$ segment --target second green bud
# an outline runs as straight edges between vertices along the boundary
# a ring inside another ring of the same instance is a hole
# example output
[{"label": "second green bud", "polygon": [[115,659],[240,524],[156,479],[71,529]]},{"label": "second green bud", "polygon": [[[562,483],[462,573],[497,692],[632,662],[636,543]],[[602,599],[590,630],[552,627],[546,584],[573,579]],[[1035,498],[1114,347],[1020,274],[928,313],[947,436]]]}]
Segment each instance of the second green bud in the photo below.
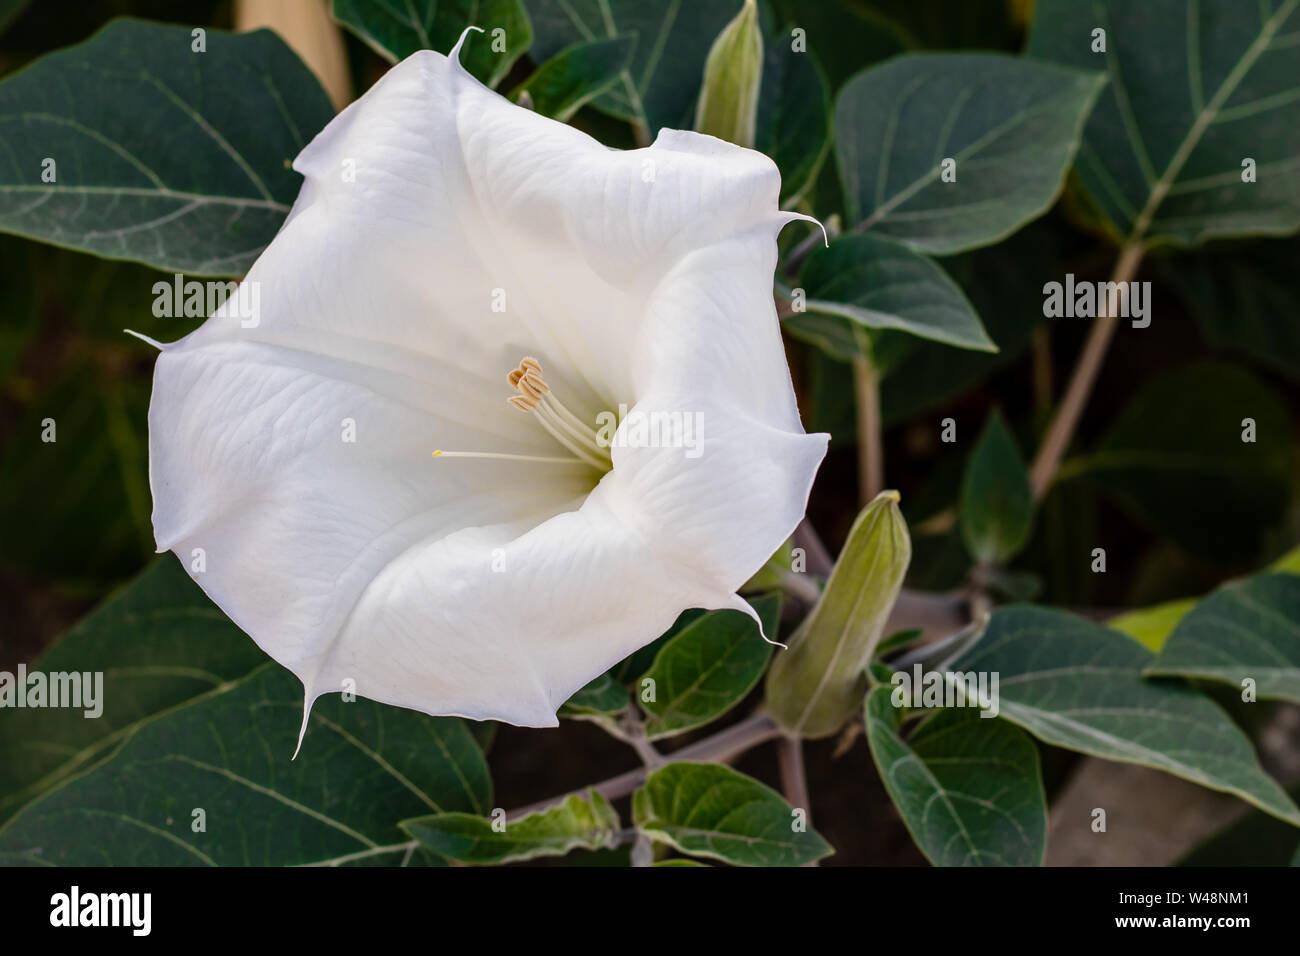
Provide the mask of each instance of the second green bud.
[{"label": "second green bud", "polygon": [[810,615],[790,638],[788,650],[779,651],[768,673],[766,688],[767,709],[787,732],[814,739],[834,734],[861,708],[868,683],[866,669],[901,588],[911,557],[910,536],[898,505],[898,492],[883,491],[858,516],[821,596]]}]

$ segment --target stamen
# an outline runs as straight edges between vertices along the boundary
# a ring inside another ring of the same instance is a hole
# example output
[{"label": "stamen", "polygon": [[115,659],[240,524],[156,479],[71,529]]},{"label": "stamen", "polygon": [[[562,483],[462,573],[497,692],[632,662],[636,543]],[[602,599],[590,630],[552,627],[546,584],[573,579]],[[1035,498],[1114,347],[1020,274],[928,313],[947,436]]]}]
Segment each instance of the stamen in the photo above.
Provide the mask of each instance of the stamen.
[{"label": "stamen", "polygon": [[611,465],[610,451],[599,442],[595,431],[560,402],[544,379],[540,363],[530,355],[520,359],[519,366],[508,374],[507,380],[520,393],[507,398],[511,405],[519,410],[533,412],[542,426],[559,442],[579,457],[604,470],[608,470]]},{"label": "stamen", "polygon": [[544,386],[544,382],[539,385],[528,373],[522,375],[516,384],[516,388],[525,395],[532,399],[539,401],[544,397],[549,389]]},{"label": "stamen", "polygon": [[519,366],[508,373],[507,380],[518,393],[507,398],[509,404],[520,411],[533,413],[541,427],[575,457],[549,457],[487,452],[461,452],[437,450],[432,453],[434,457],[461,458],[475,458],[529,462],[581,464],[606,472],[612,467],[610,450],[598,441],[596,432],[560,402],[543,378],[541,365],[536,358],[526,356],[520,360]]},{"label": "stamen", "polygon": [[539,405],[534,411],[543,427],[564,446],[594,466],[608,471],[609,462],[600,458],[583,445],[581,436],[575,436],[558,417],[549,405]]},{"label": "stamen", "polygon": [[432,453],[432,457],[455,458],[471,458],[551,463],[580,464],[586,465],[590,463],[577,458],[532,456],[501,453],[477,452],[463,452],[436,450]]}]

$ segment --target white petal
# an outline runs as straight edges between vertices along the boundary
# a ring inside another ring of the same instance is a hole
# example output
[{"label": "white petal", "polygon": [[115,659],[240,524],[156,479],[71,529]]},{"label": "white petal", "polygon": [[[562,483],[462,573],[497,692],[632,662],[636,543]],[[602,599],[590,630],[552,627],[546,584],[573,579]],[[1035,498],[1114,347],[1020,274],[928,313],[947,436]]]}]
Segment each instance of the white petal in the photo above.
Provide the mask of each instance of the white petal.
[{"label": "white petal", "polygon": [[[294,163],[307,180],[288,222],[245,279],[261,300],[255,328],[221,312],[159,357],[150,414],[151,480],[157,541],[191,567],[200,548],[206,568],[195,577],[210,596],[271,655],[303,678],[309,698],[353,686],[361,696],[425,711],[548,727],[570,693],[663,631],[685,607],[736,607],[735,590],[794,529],[825,446],[825,436],[805,436],[799,423],[771,297],[779,181],[770,159],[707,137],[666,131],[647,150],[610,151],[578,131],[512,106],[439,54],[425,52],[402,62],[325,129]],[[703,414],[704,454],[687,459],[680,448],[615,448],[615,469],[593,490],[594,473],[582,466],[432,458],[434,448],[551,456],[567,453],[526,414],[508,407],[505,375],[525,354],[539,357],[557,394],[584,418],[619,405]]]}]

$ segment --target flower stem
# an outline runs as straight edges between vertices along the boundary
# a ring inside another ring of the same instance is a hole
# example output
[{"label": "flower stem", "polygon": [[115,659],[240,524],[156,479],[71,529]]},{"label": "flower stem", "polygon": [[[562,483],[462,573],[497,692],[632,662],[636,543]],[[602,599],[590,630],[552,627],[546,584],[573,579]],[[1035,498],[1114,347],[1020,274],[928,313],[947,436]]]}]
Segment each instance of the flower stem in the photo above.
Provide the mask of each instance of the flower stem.
[{"label": "flower stem", "polygon": [[882,427],[880,405],[879,375],[869,354],[861,351],[853,359],[854,384],[857,410],[857,436],[858,440],[860,504],[864,506],[873,500],[884,488]]},{"label": "flower stem", "polygon": [[[1076,365],[1064,397],[1039,449],[1030,471],[1030,482],[1035,500],[1041,500],[1051,483],[1081,416],[1118,323],[1118,316],[1109,314],[1105,306],[1106,299],[1102,298],[1095,322]],[[1129,283],[1135,275],[1144,253],[1144,245],[1140,241],[1131,243],[1122,249],[1110,280],[1114,283]]]}]

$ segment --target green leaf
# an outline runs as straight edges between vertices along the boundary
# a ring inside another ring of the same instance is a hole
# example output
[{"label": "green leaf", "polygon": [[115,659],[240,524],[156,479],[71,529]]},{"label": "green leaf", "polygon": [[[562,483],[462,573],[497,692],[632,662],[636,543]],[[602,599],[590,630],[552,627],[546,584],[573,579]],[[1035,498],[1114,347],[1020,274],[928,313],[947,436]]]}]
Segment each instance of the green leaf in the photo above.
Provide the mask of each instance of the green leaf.
[{"label": "green leaf", "polygon": [[999,569],[989,574],[987,586],[990,592],[1011,602],[1028,602],[1034,600],[1043,588],[1043,578],[1034,572]]},{"label": "green leaf", "polygon": [[[461,61],[469,72],[488,86],[496,86],[518,58],[529,49],[533,37],[530,22],[521,0],[333,0],[332,16],[384,57],[395,64],[421,49],[431,49],[447,55],[468,27],[479,27],[483,32],[469,36],[461,52]],[[499,40],[504,44],[504,50],[494,50]]]},{"label": "green leaf", "polygon": [[[648,714],[646,730],[650,740],[667,737],[710,723],[739,703],[756,684],[768,662],[771,646],[763,640],[756,623],[743,612],[732,610],[716,610],[696,620],[677,634],[659,650],[652,666],[640,680],[654,680],[655,700],[641,703]],[[774,639],[779,621],[781,597],[778,593],[755,598],[751,603],[763,623],[763,630]]]},{"label": "green leaf", "polygon": [[617,813],[603,796],[593,788],[586,799],[574,794],[557,806],[505,824],[499,832],[490,818],[464,813],[450,813],[420,817],[403,821],[401,827],[433,852],[458,862],[477,865],[506,863],[546,856],[562,856],[576,849],[596,850],[613,848],[617,844],[621,826]]},{"label": "green leaf", "polygon": [[1297,546],[1275,560],[1269,567],[1270,570],[1293,574],[1300,574],[1300,546]]},{"label": "green leaf", "polygon": [[[1134,517],[1185,547],[1225,562],[1253,559],[1263,532],[1280,520],[1290,500],[1295,451],[1291,420],[1284,402],[1274,390],[1247,371],[1225,363],[1205,362],[1160,374],[1146,381],[1102,438],[1094,453],[1066,466],[1074,473],[1085,473],[1101,483]],[[1255,442],[1243,441],[1245,418],[1255,422]]]},{"label": "green leaf", "polygon": [[899,733],[904,709],[893,706],[890,687],[878,687],[869,693],[866,703],[867,738],[881,779],[919,848],[933,864],[941,866],[1041,866],[1046,848],[1047,809],[1037,747],[1024,732],[1002,720],[982,718],[977,708],[953,708],[938,711],[923,721],[905,741]]},{"label": "green leaf", "polygon": [[1015,441],[999,412],[995,410],[990,416],[968,464],[961,489],[960,514],[962,536],[969,553],[976,562],[1001,565],[1016,555],[1027,541],[1032,524],[1034,508],[1028,473]]},{"label": "green leaf", "polygon": [[812,185],[830,149],[831,135],[831,114],[830,91],[820,66],[812,53],[793,51],[788,29],[774,33],[766,42],[756,124],[755,148],[771,157],[777,165],[782,177],[781,198],[784,208],[790,208]]},{"label": "green leaf", "polygon": [[[1104,80],[1103,76],[997,54],[905,54],[856,75],[839,93],[835,106],[836,150],[848,213],[846,224],[899,240],[918,251],[943,255],[998,242],[1051,207],[1075,152],[1083,122]],[[943,160],[955,160],[955,182],[943,182]]]},{"label": "green leaf", "polygon": [[641,674],[651,666],[660,649],[678,633],[708,612],[698,608],[692,608],[681,612],[669,630],[649,644],[637,650],[611,669],[609,673],[616,681],[630,686],[635,684]]},{"label": "green leaf", "polygon": [[[0,175],[0,230],[110,258],[135,260],[168,271],[216,275],[242,274],[277,232],[299,190],[301,179],[290,167],[291,161],[333,115],[331,104],[313,75],[276,35],[266,30],[237,36],[208,29],[205,53],[191,52],[191,28],[123,19],[114,21],[81,45],[51,53],[0,83],[0,140],[7,146],[7,161]],[[45,159],[55,160],[53,184],[42,180]]]},{"label": "green leaf", "polygon": [[[431,717],[358,698],[350,703],[335,695],[317,700],[300,754],[292,760],[303,706],[302,685],[291,673],[268,663],[236,683],[227,683],[191,703],[133,728],[113,756],[30,805],[0,830],[0,859],[63,865],[222,865],[267,866],[341,863],[375,857],[397,864],[407,855],[406,839],[396,821],[429,812],[464,811],[483,813],[491,808],[491,786],[486,763],[463,720]],[[200,808],[206,829],[195,833]]]},{"label": "green leaf", "polygon": [[165,556],[66,634],[28,669],[46,672],[103,672],[102,715],[89,720],[80,709],[4,709],[0,724],[0,815],[1,821],[25,801],[99,759],[138,722],[245,675],[266,661],[265,654],[212,604],[173,557]]},{"label": "green leaf", "polygon": [[1218,589],[1181,619],[1154,662],[1144,670],[1148,676],[1185,676],[1224,682],[1242,690],[1244,680],[1253,680],[1258,697],[1300,703],[1300,576],[1274,572],[1231,582]]},{"label": "green leaf", "polygon": [[[1056,267],[1057,237],[1047,221],[1030,225],[1003,243],[945,259],[941,264],[961,287],[999,351],[995,353],[962,350],[895,331],[879,332],[879,340],[892,337],[906,340],[906,348],[883,373],[881,388],[882,413],[886,427],[947,403],[988,378],[991,374],[1018,361],[1027,349],[1036,323],[1042,322],[1042,275]],[[845,400],[851,404],[851,389]]]},{"label": "green leaf", "polygon": [[[896,242],[868,235],[838,238],[828,247],[816,249],[808,258],[801,277],[806,296],[807,313],[795,313],[782,323],[794,335],[819,345],[835,358],[848,359],[855,353],[853,326],[900,330],[922,338],[980,351],[996,351],[974,310],[959,287],[938,264]],[[828,347],[818,339],[826,336],[842,344]]]},{"label": "green leaf", "polygon": [[[1300,127],[1294,116],[1300,89],[1300,0],[1246,4],[1225,0],[1097,0],[1087,4],[1069,0],[1039,0],[1027,52],[1032,56],[1078,67],[1105,70],[1112,81],[1087,124],[1078,162],[1079,179],[1112,232],[1124,242],[1146,238],[1190,245],[1214,236],[1288,233],[1300,226],[1300,196],[1293,185],[1300,168]],[[1257,163],[1257,182],[1243,182],[1243,159]],[[1105,52],[1093,52],[1095,28],[1105,30]]]},{"label": "green leaf", "polygon": [[1163,645],[1178,623],[1198,602],[1197,597],[1171,601],[1127,612],[1106,621],[1108,627],[1128,635],[1155,653],[1159,653]]},{"label": "green leaf", "polygon": [[594,679],[570,697],[561,708],[559,716],[578,718],[615,715],[625,710],[631,704],[627,688],[615,679],[609,671]]},{"label": "green leaf", "polygon": [[787,539],[772,555],[763,566],[748,579],[739,589],[741,593],[749,593],[781,589],[790,574],[801,573],[793,571],[793,539]]},{"label": "green leaf", "polygon": [[620,36],[570,46],[545,62],[530,78],[511,94],[511,99],[518,100],[522,93],[528,93],[534,111],[564,123],[585,104],[618,81],[628,62],[635,45],[635,37]]},{"label": "green leaf", "polygon": [[1257,242],[1232,244],[1230,248],[1215,248],[1162,260],[1159,276],[1171,286],[1188,312],[1193,316],[1209,344],[1216,350],[1231,351],[1294,381],[1300,381],[1300,324],[1294,320],[1295,305],[1300,299],[1300,274],[1294,266],[1300,258],[1300,241],[1261,240]]},{"label": "green leaf", "polygon": [[918,628],[913,628],[896,632],[882,639],[875,648],[875,657],[879,659],[904,650],[923,636],[925,630]]},{"label": "green leaf", "polygon": [[779,794],[757,781],[722,765],[676,762],[654,771],[633,795],[633,816],[637,829],[656,841],[663,842],[684,853],[717,859],[735,865],[796,866],[828,856],[833,850],[813,829],[800,829],[800,818]]},{"label": "green leaf", "polygon": [[542,62],[574,43],[631,34],[638,37],[630,65],[622,72],[619,82],[596,98],[591,105],[611,115],[643,125],[652,138],[661,127],[691,128],[705,61],[715,37],[741,8],[741,0],[673,0],[667,3],[648,3],[643,0],[525,0],[535,35],[532,56]]},{"label": "green leaf", "polygon": [[637,684],[639,675],[652,665],[660,649],[668,643],[679,633],[708,612],[694,608],[682,612],[669,630],[649,644],[637,650],[608,671],[594,679],[574,694],[560,709],[559,716],[574,719],[591,720],[601,724],[624,711],[630,704],[629,688]]},{"label": "green leaf", "polygon": [[1153,767],[1215,790],[1230,793],[1300,827],[1300,813],[1278,784],[1261,769],[1247,737],[1214,702],[1182,684],[1144,680],[1142,672],[1154,655],[1124,635],[1060,611],[1024,606],[996,609],[982,641],[949,668],[953,671],[998,674],[998,714],[1050,744],[1112,760]]}]

